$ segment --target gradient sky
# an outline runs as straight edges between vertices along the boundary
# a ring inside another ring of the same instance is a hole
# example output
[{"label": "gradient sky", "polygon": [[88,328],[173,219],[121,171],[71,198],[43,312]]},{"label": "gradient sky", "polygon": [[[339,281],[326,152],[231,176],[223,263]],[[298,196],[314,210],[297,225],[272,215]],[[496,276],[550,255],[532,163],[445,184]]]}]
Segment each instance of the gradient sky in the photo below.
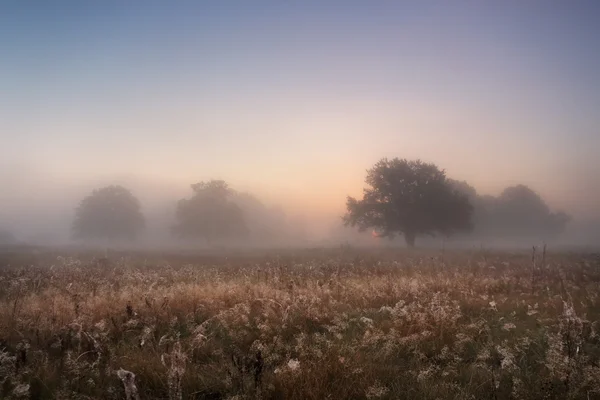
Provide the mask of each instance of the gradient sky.
[{"label": "gradient sky", "polygon": [[382,157],[421,158],[444,167],[451,177],[468,181],[482,193],[496,194],[509,184],[524,183],[539,191],[553,208],[564,208],[577,216],[599,215],[600,196],[600,1],[303,1],[294,3],[278,1],[50,1],[4,0],[0,6],[0,177],[28,176],[34,183],[27,187],[63,188],[83,182],[109,183],[118,178],[181,187],[203,179],[224,178],[237,188],[254,190],[270,200],[312,212],[342,213],[346,194],[360,194],[366,169]]}]

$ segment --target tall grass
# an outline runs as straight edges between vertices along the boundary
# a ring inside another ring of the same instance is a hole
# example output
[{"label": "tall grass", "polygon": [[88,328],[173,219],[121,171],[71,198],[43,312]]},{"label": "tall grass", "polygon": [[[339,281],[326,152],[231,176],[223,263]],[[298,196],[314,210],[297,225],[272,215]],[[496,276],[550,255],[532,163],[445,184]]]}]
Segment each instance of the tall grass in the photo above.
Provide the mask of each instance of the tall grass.
[{"label": "tall grass", "polygon": [[203,256],[158,254],[114,255],[106,262],[98,263],[89,255],[38,254],[34,260],[25,255],[4,262],[0,275],[0,398],[67,399],[506,399],[600,399],[600,259],[595,255],[543,253],[541,262],[529,253],[378,251],[343,249],[239,255]]}]

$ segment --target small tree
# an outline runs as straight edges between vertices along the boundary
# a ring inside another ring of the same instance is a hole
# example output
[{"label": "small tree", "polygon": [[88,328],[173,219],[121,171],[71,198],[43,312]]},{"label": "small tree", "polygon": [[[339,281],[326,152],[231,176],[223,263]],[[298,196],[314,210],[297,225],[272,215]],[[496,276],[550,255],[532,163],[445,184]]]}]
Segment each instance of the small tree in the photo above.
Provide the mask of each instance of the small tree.
[{"label": "small tree", "polygon": [[176,235],[186,238],[204,238],[208,244],[217,239],[239,237],[247,234],[247,229],[241,208],[229,199],[233,192],[223,180],[212,180],[191,185],[193,196],[189,199],[183,199],[178,202],[176,212],[177,223],[173,229]]},{"label": "small tree", "polygon": [[347,197],[347,213],[344,217],[345,225],[358,226],[359,230],[375,229],[380,237],[392,237],[396,234],[403,234],[408,247],[414,247],[417,236],[440,234],[449,235],[456,231],[471,229],[471,220],[472,207],[466,197],[451,188],[446,179],[445,172],[433,164],[396,158],[391,160],[384,158],[368,171],[365,182],[369,187],[363,190],[363,200]]},{"label": "small tree", "polygon": [[80,239],[103,239],[107,240],[124,239],[134,239],[145,227],[144,217],[141,211],[141,206],[139,201],[128,189],[118,186],[109,186],[95,190],[88,196],[83,199],[77,209],[72,229],[73,237]]}]

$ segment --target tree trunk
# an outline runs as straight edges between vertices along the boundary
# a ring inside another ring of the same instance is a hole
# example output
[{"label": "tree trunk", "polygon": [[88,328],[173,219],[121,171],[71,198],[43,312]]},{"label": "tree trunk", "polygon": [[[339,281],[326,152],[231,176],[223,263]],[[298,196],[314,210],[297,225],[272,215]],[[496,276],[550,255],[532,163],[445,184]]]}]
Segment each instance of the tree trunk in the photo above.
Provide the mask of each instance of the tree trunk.
[{"label": "tree trunk", "polygon": [[404,235],[405,240],[407,247],[411,248],[415,248],[416,234],[412,232],[405,232]]}]

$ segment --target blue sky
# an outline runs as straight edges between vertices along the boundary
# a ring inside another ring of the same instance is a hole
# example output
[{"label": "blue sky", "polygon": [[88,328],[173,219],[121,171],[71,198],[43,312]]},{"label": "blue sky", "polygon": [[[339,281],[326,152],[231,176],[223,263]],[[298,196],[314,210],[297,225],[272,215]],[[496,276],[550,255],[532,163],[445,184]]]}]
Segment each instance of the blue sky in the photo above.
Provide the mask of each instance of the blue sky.
[{"label": "blue sky", "polygon": [[229,180],[233,186],[258,190],[274,201],[334,214],[343,209],[346,194],[359,194],[365,170],[382,156],[420,158],[438,163],[453,177],[469,181],[482,192],[494,194],[510,184],[526,183],[541,193],[552,206],[584,215],[596,214],[600,193],[598,156],[600,116],[600,3],[592,1],[379,1],[307,1],[288,4],[278,1],[129,1],[6,1],[0,2],[0,169],[25,171],[50,187],[88,181],[108,183],[122,178],[184,187],[193,182],[214,177]]}]

